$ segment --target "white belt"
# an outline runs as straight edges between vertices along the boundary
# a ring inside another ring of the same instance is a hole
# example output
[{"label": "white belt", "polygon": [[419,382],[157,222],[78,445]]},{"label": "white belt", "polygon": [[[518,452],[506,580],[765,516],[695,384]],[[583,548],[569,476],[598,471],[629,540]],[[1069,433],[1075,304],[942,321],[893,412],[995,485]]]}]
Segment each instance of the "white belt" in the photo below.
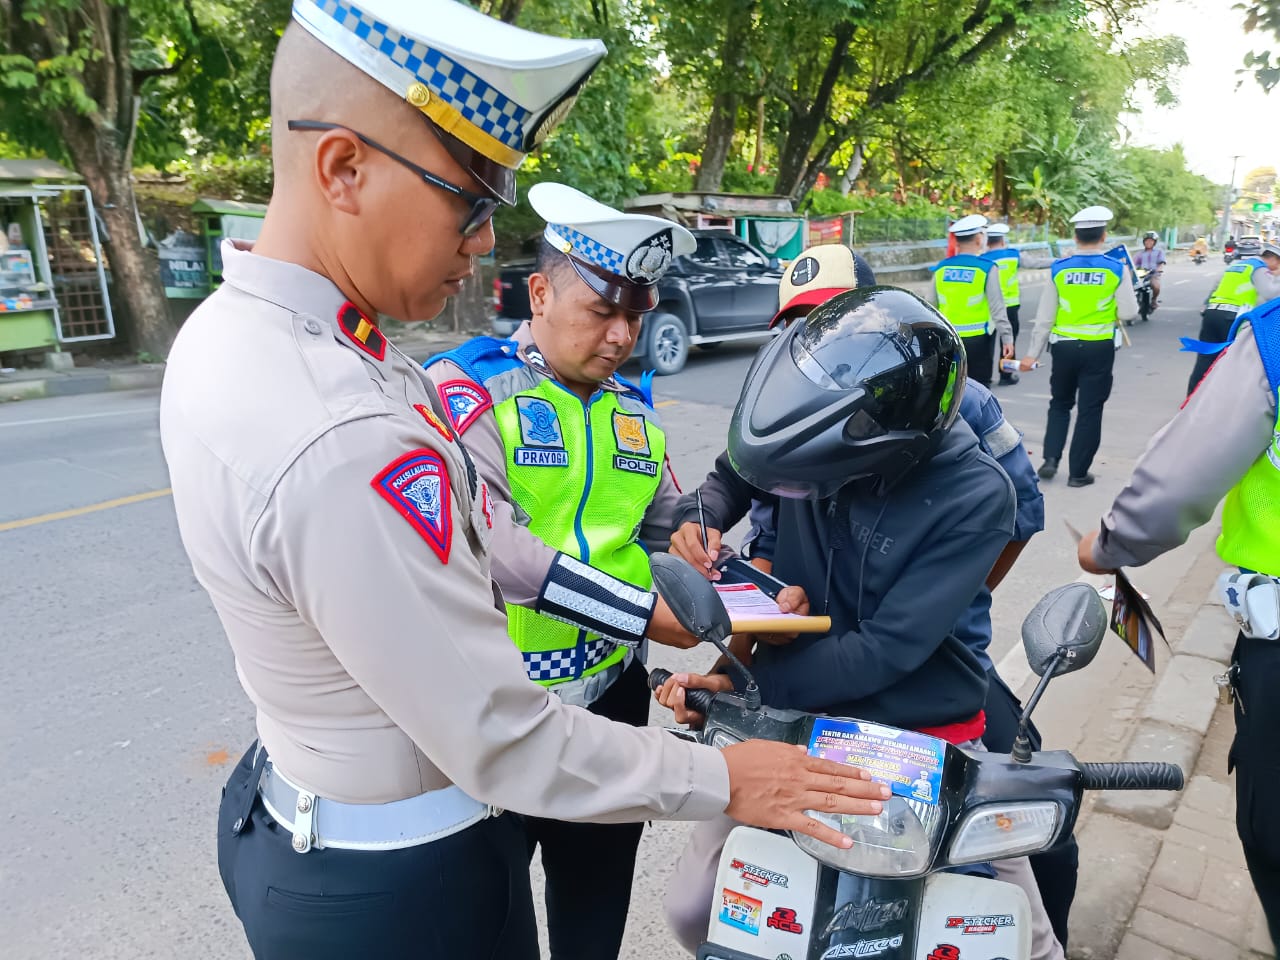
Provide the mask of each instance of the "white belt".
[{"label": "white belt", "polygon": [[1207,309],[1233,314],[1237,314],[1253,309],[1249,306],[1236,304],[1211,303],[1207,305]]},{"label": "white belt", "polygon": [[586,708],[597,701],[631,664],[635,656],[634,651],[629,647],[623,659],[596,673],[588,676],[552,685],[548,688],[559,697],[564,704]]},{"label": "white belt", "polygon": [[1228,572],[1219,576],[1218,585],[1225,607],[1244,635],[1252,638],[1272,640],[1280,639],[1280,581],[1264,574],[1234,573]]},{"label": "white belt", "polygon": [[258,791],[269,814],[283,827],[291,832],[293,850],[304,854],[314,847],[365,850],[391,850],[425,844],[451,835],[502,811],[471,798],[455,785],[402,800],[381,804],[351,804],[325,799],[296,786],[268,760],[258,785]]}]

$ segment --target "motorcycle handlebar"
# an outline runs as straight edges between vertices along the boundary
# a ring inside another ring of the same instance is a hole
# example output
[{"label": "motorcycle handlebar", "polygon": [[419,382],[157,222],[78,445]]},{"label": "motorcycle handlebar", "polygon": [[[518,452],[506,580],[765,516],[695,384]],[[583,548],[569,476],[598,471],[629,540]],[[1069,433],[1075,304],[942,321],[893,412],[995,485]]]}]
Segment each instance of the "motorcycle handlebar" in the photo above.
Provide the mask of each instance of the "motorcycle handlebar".
[{"label": "motorcycle handlebar", "polygon": [[1153,762],[1112,762],[1108,763],[1080,763],[1084,788],[1090,790],[1181,790],[1184,785],[1183,771],[1176,764]]},{"label": "motorcycle handlebar", "polygon": [[[697,688],[685,688],[686,704],[689,708],[705,715],[708,713],[715,696],[711,691]],[[655,691],[670,679],[672,675],[670,671],[660,668],[655,668],[649,672],[648,682],[651,689]]]}]

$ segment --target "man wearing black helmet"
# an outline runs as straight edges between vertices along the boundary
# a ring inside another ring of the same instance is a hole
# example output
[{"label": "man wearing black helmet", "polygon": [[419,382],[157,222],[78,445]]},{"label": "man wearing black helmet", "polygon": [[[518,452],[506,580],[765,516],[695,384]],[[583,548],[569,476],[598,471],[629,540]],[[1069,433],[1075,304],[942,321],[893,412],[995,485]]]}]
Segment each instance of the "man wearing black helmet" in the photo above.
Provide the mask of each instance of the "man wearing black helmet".
[{"label": "man wearing black helmet", "polygon": [[[955,331],[932,307],[905,291],[876,286],[839,294],[793,325],[761,351],[746,379],[730,430],[728,456],[735,472],[751,487],[780,496],[773,573],[809,592],[812,611],[832,616],[833,632],[760,649],[753,664],[764,702],[776,707],[840,714],[918,730],[961,744],[978,740],[984,727],[985,670],[954,630],[1014,530],[1014,495],[1008,478],[958,416],[966,369],[964,349]],[[704,881],[729,822],[722,818],[694,831],[667,898],[668,919],[687,946],[705,930]],[[733,685],[728,674],[675,677],[659,694],[681,722],[693,719],[684,706],[684,686],[726,691]],[[1037,916],[1033,957],[1062,957],[1024,860],[1018,863]]]}]

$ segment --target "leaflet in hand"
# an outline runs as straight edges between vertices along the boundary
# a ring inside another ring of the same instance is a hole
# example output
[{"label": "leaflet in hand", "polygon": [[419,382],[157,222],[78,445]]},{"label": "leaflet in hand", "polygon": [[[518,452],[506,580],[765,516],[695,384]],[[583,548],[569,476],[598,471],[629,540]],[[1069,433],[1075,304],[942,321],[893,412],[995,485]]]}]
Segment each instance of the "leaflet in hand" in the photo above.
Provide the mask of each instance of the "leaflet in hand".
[{"label": "leaflet in hand", "polygon": [[729,615],[735,633],[825,633],[831,630],[830,616],[803,616],[782,612],[776,601],[754,584],[748,583],[721,583],[714,586]]}]

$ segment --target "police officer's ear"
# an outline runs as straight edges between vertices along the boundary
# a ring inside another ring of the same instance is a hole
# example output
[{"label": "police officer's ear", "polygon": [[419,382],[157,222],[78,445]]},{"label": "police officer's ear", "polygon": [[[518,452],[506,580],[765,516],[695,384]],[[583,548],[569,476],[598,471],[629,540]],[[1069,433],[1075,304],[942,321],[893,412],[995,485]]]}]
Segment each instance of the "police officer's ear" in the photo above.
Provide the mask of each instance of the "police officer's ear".
[{"label": "police officer's ear", "polygon": [[350,130],[337,129],[324,132],[316,141],[312,167],[316,182],[321,194],[333,209],[354,216],[361,213],[360,190],[370,173],[366,164],[371,153]]},{"label": "police officer's ear", "polygon": [[554,295],[554,283],[552,277],[547,273],[535,272],[529,276],[528,281],[529,302],[532,316],[536,317],[545,315]]}]

